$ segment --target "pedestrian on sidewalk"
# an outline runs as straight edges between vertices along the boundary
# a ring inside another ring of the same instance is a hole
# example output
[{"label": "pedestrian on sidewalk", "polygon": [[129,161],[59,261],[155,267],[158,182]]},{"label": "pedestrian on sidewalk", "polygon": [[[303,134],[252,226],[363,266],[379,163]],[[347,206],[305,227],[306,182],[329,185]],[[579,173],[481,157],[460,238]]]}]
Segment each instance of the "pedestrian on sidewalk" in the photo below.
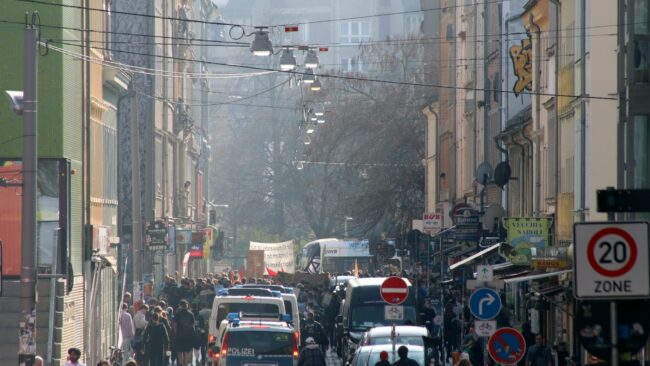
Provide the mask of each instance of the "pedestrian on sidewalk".
[{"label": "pedestrian on sidewalk", "polygon": [[313,337],[308,337],[305,341],[305,346],[300,352],[298,362],[298,366],[326,366],[326,361],[325,356]]},{"label": "pedestrian on sidewalk", "polygon": [[545,345],[544,338],[541,334],[537,334],[535,338],[535,344],[528,351],[526,357],[526,366],[552,366],[554,362],[550,349]]},{"label": "pedestrian on sidewalk", "polygon": [[85,364],[80,361],[79,362],[81,355],[81,351],[77,348],[70,348],[68,351],[68,358],[66,363],[65,366],[86,366]]},{"label": "pedestrian on sidewalk", "polygon": [[195,318],[193,314],[189,309],[189,303],[185,300],[181,300],[178,311],[175,314],[172,328],[174,333],[174,344],[176,349],[178,362],[178,366],[186,366],[192,363],[192,352],[195,342]]},{"label": "pedestrian on sidewalk", "polygon": [[125,357],[130,357],[131,353],[131,343],[135,336],[135,326],[133,320],[131,316],[128,312],[128,303],[122,303],[119,320],[120,331],[122,336],[122,344],[120,345],[122,353]]},{"label": "pedestrian on sidewalk", "polygon": [[380,361],[379,361],[374,365],[377,366],[391,366],[390,362],[388,360],[389,356],[388,352],[384,351],[381,351],[380,354]]},{"label": "pedestrian on sidewalk", "polygon": [[393,366],[420,366],[416,361],[410,358],[408,358],[408,347],[407,347],[403,345],[398,348],[397,352],[398,354],[399,360],[393,363]]},{"label": "pedestrian on sidewalk", "polygon": [[165,327],[160,321],[160,317],[158,313],[153,313],[151,317],[151,321],[148,325],[144,335],[145,344],[150,366],[166,366],[165,354],[169,346],[169,336]]}]

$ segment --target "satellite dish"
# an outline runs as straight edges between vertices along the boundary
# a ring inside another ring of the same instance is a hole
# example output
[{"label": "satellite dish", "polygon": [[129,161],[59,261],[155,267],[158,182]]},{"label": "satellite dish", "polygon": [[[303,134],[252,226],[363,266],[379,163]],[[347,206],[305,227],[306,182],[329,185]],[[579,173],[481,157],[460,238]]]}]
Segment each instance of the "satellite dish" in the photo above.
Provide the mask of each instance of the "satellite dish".
[{"label": "satellite dish", "polygon": [[482,225],[484,230],[492,230],[494,226],[495,220],[500,221],[506,214],[505,209],[498,204],[492,202],[487,208],[482,218]]},{"label": "satellite dish", "polygon": [[512,171],[510,166],[508,162],[504,161],[505,162],[501,162],[496,166],[494,174],[494,183],[501,188],[502,188],[507,184],[511,177]]},{"label": "satellite dish", "polygon": [[491,165],[487,162],[484,162],[480,164],[476,170],[475,177],[476,181],[480,183],[481,185],[485,186],[489,182],[491,177],[492,177],[492,169]]}]

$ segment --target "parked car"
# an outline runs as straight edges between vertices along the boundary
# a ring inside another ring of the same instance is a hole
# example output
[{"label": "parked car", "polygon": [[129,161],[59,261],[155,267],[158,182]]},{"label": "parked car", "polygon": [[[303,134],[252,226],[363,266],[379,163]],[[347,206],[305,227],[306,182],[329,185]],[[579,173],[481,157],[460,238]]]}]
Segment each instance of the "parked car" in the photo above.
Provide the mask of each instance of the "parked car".
[{"label": "parked car", "polygon": [[[356,351],[351,361],[346,365],[351,366],[374,366],[380,359],[380,353],[385,350],[390,355],[388,361],[392,364],[399,359],[397,353],[397,349],[403,344],[397,344],[395,347],[395,352],[393,355],[393,347],[390,345],[375,345],[359,347]],[[409,348],[408,357],[416,361],[420,366],[426,366],[424,347],[413,345],[405,345]]]},{"label": "parked car", "polygon": [[[418,326],[395,326],[396,336],[396,343],[411,346],[411,345],[424,346],[423,337],[429,337],[430,335],[427,328]],[[392,344],[391,334],[392,332],[392,326],[383,326],[370,329],[363,336],[359,343],[359,347],[374,345],[381,345]]]}]

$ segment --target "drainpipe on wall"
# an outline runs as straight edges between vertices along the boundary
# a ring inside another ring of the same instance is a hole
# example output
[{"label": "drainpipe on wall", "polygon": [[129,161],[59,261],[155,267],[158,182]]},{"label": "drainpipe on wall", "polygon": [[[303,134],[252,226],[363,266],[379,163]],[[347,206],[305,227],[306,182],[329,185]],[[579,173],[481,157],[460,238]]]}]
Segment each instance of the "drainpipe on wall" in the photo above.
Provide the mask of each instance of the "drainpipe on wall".
[{"label": "drainpipe on wall", "polygon": [[533,215],[538,215],[540,208],[541,185],[540,180],[541,171],[540,162],[540,141],[542,137],[539,135],[541,114],[541,45],[541,29],[534,21],[532,13],[529,18],[531,26],[535,28],[535,33],[536,37],[535,42],[535,57],[534,55],[535,65],[533,79],[534,80],[536,97],[535,108],[535,116],[533,133],[535,137],[535,144],[533,141],[529,140],[535,150],[533,158],[534,172],[533,185],[532,189],[533,197]]},{"label": "drainpipe on wall", "polygon": [[[528,142],[528,159],[534,164],[536,159],[534,159],[533,154],[533,140],[532,140],[525,135],[523,125],[520,131],[519,131],[522,138],[523,139]],[[534,204],[535,202],[535,187],[533,186],[535,177],[531,177],[530,182],[528,183],[530,186],[531,191],[533,194],[533,208],[532,212],[533,216],[537,215],[537,210],[536,212]]]},{"label": "drainpipe on wall", "polygon": [[[440,188],[440,164],[439,166],[440,148],[438,128],[439,120],[438,113],[434,111],[429,103],[428,108],[429,112],[434,115],[436,125],[435,126],[436,151],[435,164],[435,171],[436,175],[435,176],[436,184],[435,197],[436,207],[440,200],[439,194]],[[428,157],[428,144],[426,144],[426,153]],[[428,137],[428,122],[427,125],[427,130],[426,132]]]},{"label": "drainpipe on wall", "polygon": [[580,93],[581,100],[580,105],[581,110],[580,125],[580,184],[580,206],[579,210],[580,216],[580,221],[585,221],[586,217],[585,213],[586,207],[586,161],[585,163],[586,155],[586,102],[585,98],[586,94],[586,39],[585,35],[586,13],[586,0],[580,0],[581,16],[580,14],[581,22],[580,28],[582,28],[580,38],[581,38],[580,53],[581,60]]},{"label": "drainpipe on wall", "polygon": [[[524,217],[524,193],[526,180],[525,179],[525,172],[524,172],[526,153],[523,144],[518,143],[514,137],[515,136],[511,136],[511,143],[519,147],[521,151],[520,171],[519,176],[519,193],[520,197],[519,201],[519,213],[520,217]],[[523,125],[520,128],[520,132],[523,136]]]}]

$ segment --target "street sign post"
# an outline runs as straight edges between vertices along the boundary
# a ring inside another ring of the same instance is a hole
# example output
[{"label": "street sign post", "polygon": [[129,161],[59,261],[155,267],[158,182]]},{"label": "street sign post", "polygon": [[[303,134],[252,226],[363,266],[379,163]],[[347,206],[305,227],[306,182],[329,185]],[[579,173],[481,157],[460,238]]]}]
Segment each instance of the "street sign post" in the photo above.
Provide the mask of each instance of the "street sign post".
[{"label": "street sign post", "polygon": [[517,329],[507,327],[498,329],[490,338],[488,342],[488,347],[490,356],[496,363],[506,365],[512,365],[517,363],[522,360],[526,353],[526,344],[523,336]]},{"label": "street sign post", "polygon": [[478,281],[489,282],[493,281],[493,271],[492,266],[486,265],[477,265],[477,278],[476,278]]},{"label": "street sign post", "polygon": [[496,332],[497,328],[497,322],[494,320],[483,321],[481,320],[475,320],[474,323],[474,331],[477,336],[484,337],[490,337]]},{"label": "street sign post", "polygon": [[385,319],[388,320],[394,320],[400,321],[404,319],[404,307],[400,305],[394,306],[390,305],[386,305],[385,308]]},{"label": "street sign post", "polygon": [[496,317],[500,311],[502,306],[500,297],[497,292],[489,288],[480,288],[475,290],[470,297],[469,303],[471,312],[478,320],[490,320]]},{"label": "street sign post", "polygon": [[380,287],[380,294],[382,298],[387,304],[392,305],[400,305],[407,299],[409,291],[407,282],[400,277],[394,277],[389,277],[385,279]]},{"label": "street sign post", "polygon": [[580,223],[574,225],[574,241],[575,245],[574,264],[575,278],[574,285],[575,297],[582,299],[599,299],[608,300],[650,297],[650,282],[648,240],[649,227],[647,222],[608,222],[606,223]]}]

